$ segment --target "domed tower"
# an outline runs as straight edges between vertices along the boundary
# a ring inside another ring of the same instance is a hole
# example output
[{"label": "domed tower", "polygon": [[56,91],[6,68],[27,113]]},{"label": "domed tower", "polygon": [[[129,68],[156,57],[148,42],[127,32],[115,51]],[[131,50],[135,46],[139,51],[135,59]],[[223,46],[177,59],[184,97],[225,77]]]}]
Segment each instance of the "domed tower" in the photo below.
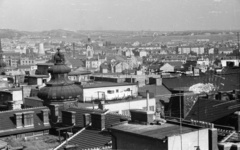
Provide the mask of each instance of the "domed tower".
[{"label": "domed tower", "polygon": [[63,54],[61,53],[59,48],[58,48],[56,53],[53,58],[54,62],[54,66],[53,66],[47,70],[51,75],[51,81],[47,82],[45,87],[41,88],[38,94],[38,97],[44,101],[44,105],[49,106],[47,105],[53,104],[57,104],[65,106],[63,107],[68,107],[76,104],[76,103],[82,92],[81,93],[81,88],[68,79],[68,74],[71,70],[70,68],[65,65],[65,59]]}]

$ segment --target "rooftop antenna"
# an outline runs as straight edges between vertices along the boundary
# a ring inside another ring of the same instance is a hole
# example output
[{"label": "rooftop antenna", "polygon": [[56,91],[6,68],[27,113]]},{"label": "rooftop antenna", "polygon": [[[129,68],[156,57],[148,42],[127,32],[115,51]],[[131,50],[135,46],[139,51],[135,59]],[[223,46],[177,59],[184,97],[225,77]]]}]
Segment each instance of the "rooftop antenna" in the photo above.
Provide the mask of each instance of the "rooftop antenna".
[{"label": "rooftop antenna", "polygon": [[[240,68],[240,61],[239,63],[240,57],[240,45],[239,32],[237,32],[238,48],[237,51],[238,59],[237,57],[238,61],[238,65]],[[239,90],[240,88],[240,75],[239,77]]]}]

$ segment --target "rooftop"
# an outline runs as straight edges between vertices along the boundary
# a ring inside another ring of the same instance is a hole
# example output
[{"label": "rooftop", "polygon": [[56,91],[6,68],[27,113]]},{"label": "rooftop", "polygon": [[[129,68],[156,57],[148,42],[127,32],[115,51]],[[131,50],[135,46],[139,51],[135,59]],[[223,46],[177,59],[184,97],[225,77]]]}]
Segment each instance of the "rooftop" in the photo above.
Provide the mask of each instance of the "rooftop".
[{"label": "rooftop", "polygon": [[125,83],[127,82],[120,83],[106,82],[90,82],[87,84],[82,85],[84,89],[85,87],[85,89],[88,88],[92,88],[107,87],[122,86],[136,85],[136,83]]},{"label": "rooftop", "polygon": [[[125,124],[114,126],[109,129],[113,130],[117,130],[119,131],[126,132],[136,134],[153,138],[158,139],[163,139],[171,136],[180,134],[180,129],[179,125],[175,124],[166,123],[162,125],[149,125],[131,124]],[[182,129],[182,134],[187,133],[198,130],[198,128],[197,127],[183,126]]]}]

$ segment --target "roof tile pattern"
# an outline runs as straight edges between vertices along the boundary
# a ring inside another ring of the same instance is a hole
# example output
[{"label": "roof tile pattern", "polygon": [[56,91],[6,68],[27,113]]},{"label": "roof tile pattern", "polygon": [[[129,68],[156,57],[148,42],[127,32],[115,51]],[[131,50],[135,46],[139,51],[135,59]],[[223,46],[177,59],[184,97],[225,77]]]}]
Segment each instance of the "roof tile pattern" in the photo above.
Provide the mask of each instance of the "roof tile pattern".
[{"label": "roof tile pattern", "polygon": [[240,102],[235,100],[229,101],[210,100],[208,99],[198,99],[188,114],[185,118],[186,120],[190,120],[190,119],[203,121],[208,122],[213,122],[221,118],[231,114],[235,112],[236,111],[240,110]]},{"label": "roof tile pattern", "polygon": [[76,137],[69,141],[69,144],[72,145],[78,145],[78,149],[85,149],[97,147],[101,147],[105,146],[105,144],[111,140],[111,136],[100,131],[88,129],[86,129],[80,134],[76,136]]}]

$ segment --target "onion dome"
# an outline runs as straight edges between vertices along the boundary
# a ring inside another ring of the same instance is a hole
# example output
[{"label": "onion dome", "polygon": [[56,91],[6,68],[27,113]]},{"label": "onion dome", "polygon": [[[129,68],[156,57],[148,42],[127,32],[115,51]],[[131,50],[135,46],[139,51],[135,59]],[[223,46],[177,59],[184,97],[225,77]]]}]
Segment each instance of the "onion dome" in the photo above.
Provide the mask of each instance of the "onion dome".
[{"label": "onion dome", "polygon": [[47,82],[45,87],[41,88],[39,92],[38,93],[38,97],[42,99],[46,103],[57,102],[76,101],[80,96],[81,92],[81,88],[68,79],[68,74],[71,70],[70,68],[65,65],[65,59],[63,54],[61,52],[60,54],[60,49],[56,49],[59,51],[54,55],[54,66],[50,67],[48,71],[51,75],[51,80],[48,82]]}]

